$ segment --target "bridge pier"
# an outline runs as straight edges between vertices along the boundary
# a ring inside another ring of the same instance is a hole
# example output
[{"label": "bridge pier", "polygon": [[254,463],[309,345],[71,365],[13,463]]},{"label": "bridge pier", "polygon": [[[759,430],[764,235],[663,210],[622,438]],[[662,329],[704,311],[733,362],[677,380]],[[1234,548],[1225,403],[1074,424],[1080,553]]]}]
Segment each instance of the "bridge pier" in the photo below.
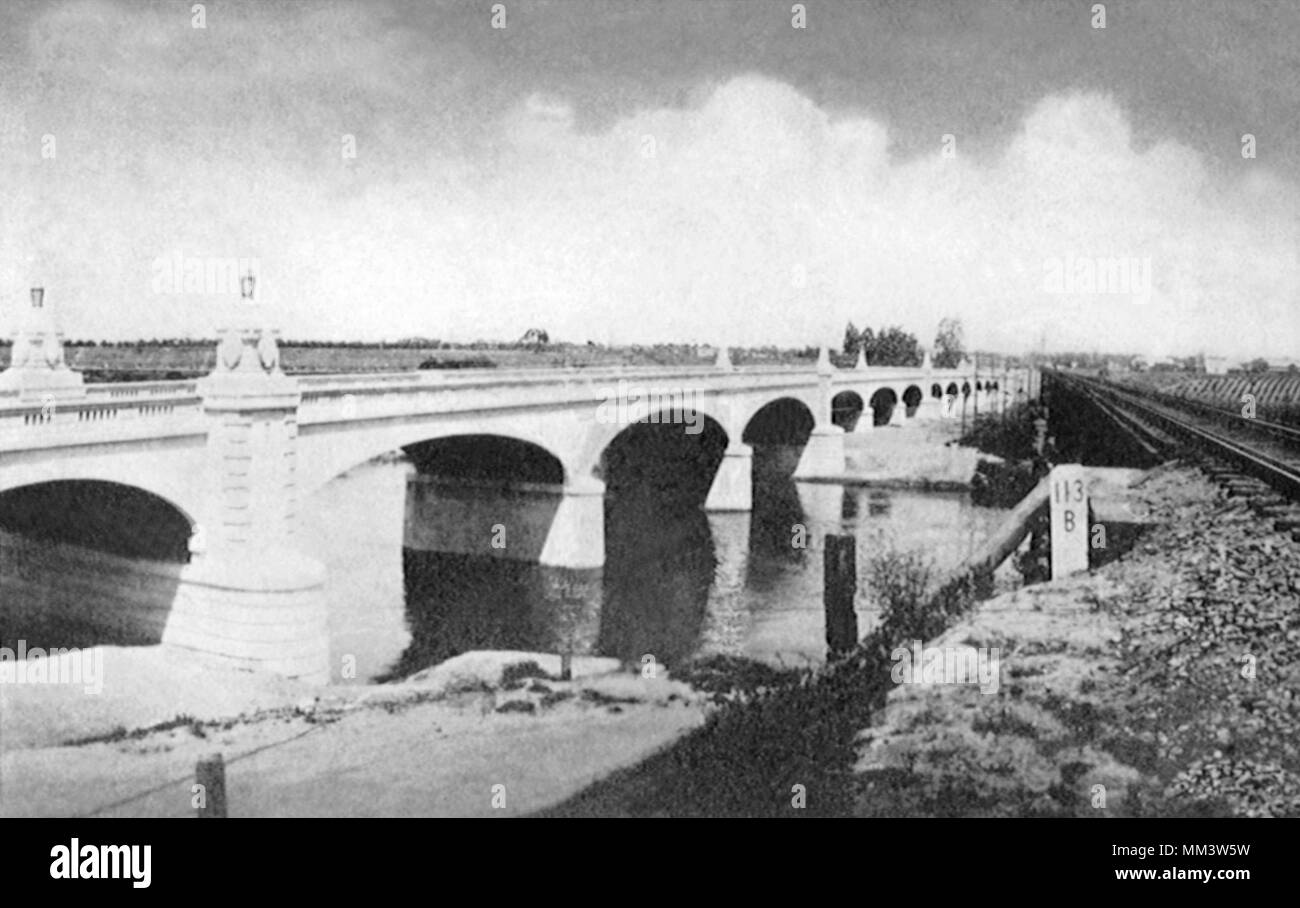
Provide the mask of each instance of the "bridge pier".
[{"label": "bridge pier", "polygon": [[899,395],[891,411],[888,425],[892,427],[901,427],[905,426],[907,422],[906,415],[906,408],[901,395]]},{"label": "bridge pier", "polygon": [[751,446],[743,444],[733,444],[727,448],[713,480],[705,505],[705,510],[712,512],[748,512],[752,510],[752,476],[753,450]]},{"label": "bridge pier", "polygon": [[185,570],[162,642],[198,651],[244,668],[271,671],[313,682],[329,681],[329,634],[324,592],[325,568],[293,547],[297,498],[296,448],[298,412],[302,397],[298,381],[281,372],[275,334],[257,321],[258,310],[252,305],[252,278],[247,276],[237,327],[222,332],[215,370],[198,385],[209,427],[203,473],[203,506],[192,544],[193,558]]},{"label": "bridge pier", "polygon": [[934,422],[943,418],[943,403],[941,399],[926,395],[918,406],[914,419],[924,422]]},{"label": "bridge pier", "polygon": [[603,567],[605,560],[604,529],[604,503],[605,483],[590,477],[573,477],[568,480],[562,489],[560,502],[538,562],[548,566],[582,569]]},{"label": "bridge pier", "polygon": [[[404,538],[406,581],[420,587],[427,568],[449,559],[468,577],[514,577],[510,601],[483,603],[482,608],[515,610],[509,647],[582,655],[594,651],[600,628],[604,547],[604,484],[593,478],[574,478],[564,484],[475,479],[454,476],[416,475],[407,480]],[[439,601],[430,614],[463,632],[463,605]],[[472,648],[502,648],[480,634],[481,628],[460,641]]]},{"label": "bridge pier", "polygon": [[573,478],[563,485],[502,481],[477,481],[455,477],[413,476],[407,483],[404,547],[417,551],[504,559],[559,568],[592,569],[604,566],[604,483],[592,478]]},{"label": "bridge pier", "polygon": [[822,425],[814,428],[808,440],[794,474],[794,479],[826,478],[843,476],[846,463],[845,457],[844,431],[841,427],[833,425]]},{"label": "bridge pier", "polygon": [[[833,422],[832,393],[832,380],[835,370],[829,358],[828,348],[822,345],[817,366],[818,380],[817,405],[814,412],[814,425],[794,474],[794,479],[822,478],[843,476],[846,467],[844,429]],[[864,409],[864,417],[869,419],[871,410],[869,403]]]},{"label": "bridge pier", "polygon": [[162,638],[162,643],[193,650],[223,663],[254,671],[268,671],[314,683],[327,683],[329,674],[329,629],[324,594],[326,571],[321,563],[292,549],[265,549],[252,556],[246,551],[204,555],[184,568]]}]

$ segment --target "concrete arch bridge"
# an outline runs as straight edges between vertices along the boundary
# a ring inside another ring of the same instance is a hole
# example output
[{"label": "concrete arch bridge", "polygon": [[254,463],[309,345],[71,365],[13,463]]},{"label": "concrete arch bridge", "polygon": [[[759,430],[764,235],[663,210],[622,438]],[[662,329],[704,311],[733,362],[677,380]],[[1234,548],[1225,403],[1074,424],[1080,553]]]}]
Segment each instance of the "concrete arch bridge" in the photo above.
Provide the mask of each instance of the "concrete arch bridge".
[{"label": "concrete arch bridge", "polygon": [[39,324],[18,333],[12,367],[0,375],[0,583],[10,621],[37,620],[50,610],[89,625],[119,624],[140,635],[252,669],[323,681],[328,675],[329,638],[322,593],[326,570],[296,545],[299,502],[337,476],[384,453],[404,449],[416,468],[408,490],[405,519],[408,544],[441,551],[462,551],[582,570],[599,569],[605,558],[603,507],[608,484],[629,482],[614,475],[637,449],[688,463],[704,509],[749,510],[753,443],[802,436],[796,478],[838,475],[844,468],[844,432],[869,432],[916,420],[943,418],[944,396],[969,394],[982,411],[1037,392],[1037,376],[1027,370],[976,376],[973,369],[833,368],[825,354],[816,368],[676,368],[434,372],[300,377],[283,374],[272,334],[252,326],[224,332],[214,373],[195,381],[86,385],[64,363],[57,333]]}]

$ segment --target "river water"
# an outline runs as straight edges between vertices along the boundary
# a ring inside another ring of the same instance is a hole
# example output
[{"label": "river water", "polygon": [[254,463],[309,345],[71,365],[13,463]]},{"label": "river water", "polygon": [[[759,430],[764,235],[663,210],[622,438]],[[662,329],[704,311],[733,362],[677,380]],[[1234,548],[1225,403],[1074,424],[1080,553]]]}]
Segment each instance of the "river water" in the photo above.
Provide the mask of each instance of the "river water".
[{"label": "river water", "polygon": [[[606,496],[606,569],[564,579],[571,593],[576,584],[593,619],[587,642],[600,653],[638,663],[646,653],[668,667],[696,654],[717,653],[748,657],[787,667],[817,664],[826,656],[822,604],[822,537],[829,532],[852,532],[858,539],[858,623],[864,634],[879,617],[865,580],[871,555],[890,548],[923,552],[937,573],[956,566],[992,532],[1007,512],[971,505],[968,493],[915,491],[792,482],[788,452],[759,450],[755,456],[754,511],[749,514],[712,514],[645,495]],[[303,547],[327,564],[334,681],[346,654],[355,657],[357,680],[387,679],[413,672],[466,649],[538,648],[529,634],[552,569],[494,560],[403,551],[403,520],[409,464],[389,461],[368,463],[339,478],[304,503],[301,525]]]}]

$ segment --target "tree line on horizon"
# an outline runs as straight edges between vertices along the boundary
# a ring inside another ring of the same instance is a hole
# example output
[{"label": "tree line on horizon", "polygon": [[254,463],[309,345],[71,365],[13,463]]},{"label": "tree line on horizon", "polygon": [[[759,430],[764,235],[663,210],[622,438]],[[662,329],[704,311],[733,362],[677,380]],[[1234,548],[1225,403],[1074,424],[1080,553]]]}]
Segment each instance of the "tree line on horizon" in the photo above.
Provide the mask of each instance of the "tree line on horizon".
[{"label": "tree line on horizon", "polygon": [[[864,350],[869,366],[917,367],[923,364],[924,354],[916,336],[895,325],[882,327],[878,332],[868,327],[859,330],[850,320],[846,326],[842,350],[846,356],[856,358],[860,350]],[[931,353],[932,365],[936,368],[955,368],[966,355],[963,326],[958,318],[944,318],[940,322]]]}]

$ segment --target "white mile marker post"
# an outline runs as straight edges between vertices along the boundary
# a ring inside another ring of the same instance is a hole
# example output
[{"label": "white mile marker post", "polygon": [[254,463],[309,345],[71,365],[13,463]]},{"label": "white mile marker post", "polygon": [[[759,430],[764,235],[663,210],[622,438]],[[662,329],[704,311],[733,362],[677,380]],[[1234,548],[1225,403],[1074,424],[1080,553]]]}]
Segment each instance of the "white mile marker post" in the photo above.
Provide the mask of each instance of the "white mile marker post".
[{"label": "white mile marker post", "polygon": [[1051,577],[1057,579],[1089,569],[1088,499],[1086,479],[1081,465],[1062,465],[1054,468],[1051,473],[1050,524]]}]

